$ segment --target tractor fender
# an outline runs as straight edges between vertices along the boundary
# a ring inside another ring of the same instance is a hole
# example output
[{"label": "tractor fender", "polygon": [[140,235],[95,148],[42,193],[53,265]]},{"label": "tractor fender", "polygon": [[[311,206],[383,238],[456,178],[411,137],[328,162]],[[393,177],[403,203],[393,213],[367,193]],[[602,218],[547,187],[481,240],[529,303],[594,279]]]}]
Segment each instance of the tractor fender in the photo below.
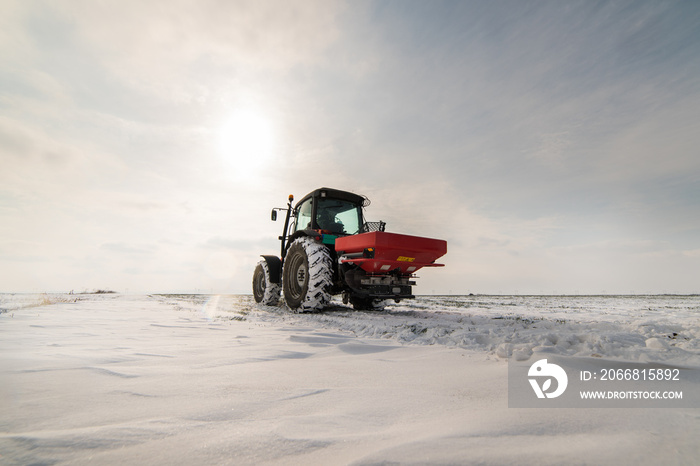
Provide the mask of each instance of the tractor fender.
[{"label": "tractor fender", "polygon": [[296,239],[303,237],[310,237],[315,238],[319,236],[318,232],[312,229],[306,229],[302,230],[298,230],[288,237],[287,243],[285,249],[285,255],[286,251]]},{"label": "tractor fender", "polygon": [[272,255],[262,255],[267,264],[270,276],[270,280],[272,283],[279,284],[281,283],[281,279],[282,263],[281,259],[276,256]]},{"label": "tractor fender", "polygon": [[[314,240],[319,240],[321,234],[317,231],[312,229],[305,229],[303,230],[299,230],[295,232],[287,238],[287,240],[283,254],[283,259],[287,251],[293,242],[298,239],[304,237],[310,237],[316,239]],[[269,256],[262,256],[265,257],[271,257]]]},{"label": "tractor fender", "polygon": [[297,231],[290,236],[289,243],[290,244],[296,239],[300,237],[318,237],[320,233],[315,230],[311,229],[303,229],[305,230],[301,230]]}]

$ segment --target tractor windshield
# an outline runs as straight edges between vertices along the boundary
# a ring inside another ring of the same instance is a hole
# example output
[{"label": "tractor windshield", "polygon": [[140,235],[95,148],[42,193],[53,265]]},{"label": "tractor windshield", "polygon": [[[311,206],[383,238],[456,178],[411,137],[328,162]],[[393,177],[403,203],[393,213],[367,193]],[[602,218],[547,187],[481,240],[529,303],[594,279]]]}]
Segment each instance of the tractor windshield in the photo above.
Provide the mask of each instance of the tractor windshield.
[{"label": "tractor windshield", "polygon": [[359,233],[362,225],[362,211],[361,206],[348,201],[328,198],[321,198],[317,207],[316,216],[316,222],[320,229],[328,230],[335,234],[355,235]]}]

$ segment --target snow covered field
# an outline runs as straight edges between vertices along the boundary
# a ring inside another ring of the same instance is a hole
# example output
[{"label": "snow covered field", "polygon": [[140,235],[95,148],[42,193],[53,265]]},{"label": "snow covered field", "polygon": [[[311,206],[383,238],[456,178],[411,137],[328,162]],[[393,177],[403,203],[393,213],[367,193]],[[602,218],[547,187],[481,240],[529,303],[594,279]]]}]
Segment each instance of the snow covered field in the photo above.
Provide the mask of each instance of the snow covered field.
[{"label": "snow covered field", "polygon": [[568,358],[656,362],[683,367],[700,367],[700,296],[542,297],[465,296],[427,297],[391,306],[381,313],[355,312],[339,304],[328,312],[298,315],[255,304],[250,296],[5,295],[0,295],[0,464],[9,464],[451,464],[697,464],[700,453],[700,409],[508,409],[507,358],[522,360],[540,352]]}]

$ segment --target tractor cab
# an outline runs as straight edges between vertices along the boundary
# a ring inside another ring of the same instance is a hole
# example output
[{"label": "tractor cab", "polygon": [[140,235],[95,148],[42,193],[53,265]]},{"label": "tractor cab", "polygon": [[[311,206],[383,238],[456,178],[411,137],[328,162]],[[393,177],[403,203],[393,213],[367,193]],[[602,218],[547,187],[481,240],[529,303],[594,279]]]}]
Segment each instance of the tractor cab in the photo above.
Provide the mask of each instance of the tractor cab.
[{"label": "tractor cab", "polygon": [[307,195],[298,202],[292,214],[294,219],[289,232],[290,236],[297,232],[305,230],[313,230],[324,235],[336,236],[354,235],[361,232],[364,225],[362,207],[367,204],[367,199],[355,194],[328,188],[320,188]]},{"label": "tractor cab", "polygon": [[271,213],[271,220],[277,220],[277,211],[283,211],[287,212],[282,234],[279,238],[281,242],[280,258],[284,260],[288,248],[294,240],[303,236],[311,237],[333,249],[336,239],[368,232],[379,231],[383,232],[386,224],[382,221],[376,222],[365,222],[362,209],[371,203],[367,197],[349,192],[325,187],[314,190],[305,196],[293,206],[294,197],[290,194],[287,209],[274,208]]}]

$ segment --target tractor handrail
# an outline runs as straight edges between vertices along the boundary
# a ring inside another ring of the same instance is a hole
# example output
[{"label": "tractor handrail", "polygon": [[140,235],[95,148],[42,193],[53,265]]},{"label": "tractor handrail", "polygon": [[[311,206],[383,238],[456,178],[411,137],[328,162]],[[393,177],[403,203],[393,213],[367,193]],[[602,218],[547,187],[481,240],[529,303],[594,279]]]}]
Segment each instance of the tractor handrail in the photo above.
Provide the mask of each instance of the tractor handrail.
[{"label": "tractor handrail", "polygon": [[285,249],[285,245],[287,237],[290,217],[292,213],[292,203],[294,199],[293,195],[289,195],[288,201],[287,212],[283,229],[283,233],[280,238],[281,242],[281,250],[280,257],[283,262],[286,253]]},{"label": "tractor handrail", "polygon": [[385,231],[386,223],[382,221],[377,221],[379,222],[365,222],[362,227],[362,233],[372,232],[379,231],[383,232]]}]

